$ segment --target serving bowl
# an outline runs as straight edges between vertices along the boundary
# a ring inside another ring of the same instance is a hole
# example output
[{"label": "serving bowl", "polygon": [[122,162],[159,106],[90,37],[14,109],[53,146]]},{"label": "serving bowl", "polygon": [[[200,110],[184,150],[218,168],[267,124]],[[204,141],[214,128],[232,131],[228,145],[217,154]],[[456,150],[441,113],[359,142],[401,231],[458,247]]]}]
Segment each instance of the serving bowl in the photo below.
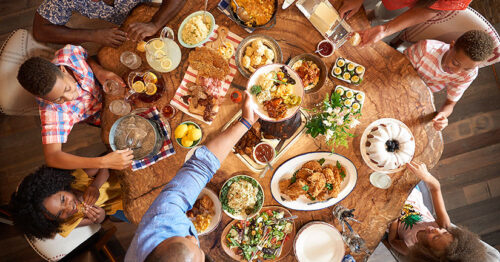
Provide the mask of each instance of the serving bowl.
[{"label": "serving bowl", "polygon": [[193,125],[202,132],[200,139],[193,141],[193,144],[189,147],[183,146],[181,140],[183,139],[175,137],[175,131],[174,134],[174,138],[178,145],[184,148],[189,149],[196,147],[201,141],[203,138],[203,132],[200,126],[194,122],[190,121],[185,121],[181,123],[178,126],[185,124],[189,126],[189,125]]},{"label": "serving bowl", "polygon": [[182,30],[183,32],[185,26],[192,17],[204,14],[204,11],[198,11],[191,14],[184,19],[179,28],[178,33],[178,40],[180,44],[184,47],[189,48],[193,48],[198,47],[202,45],[207,42],[213,33],[215,29],[215,19],[211,13],[207,11],[208,12],[205,12],[205,15],[210,19],[211,23],[207,37],[201,41],[195,44],[190,45],[190,44],[185,43],[182,37]]},{"label": "serving bowl", "polygon": [[325,82],[328,72],[327,68],[324,62],[317,56],[313,54],[309,53],[305,53],[294,57],[288,62],[288,64],[292,69],[294,64],[300,60],[310,61],[317,65],[320,70],[320,73],[318,83],[313,87],[309,89],[305,90],[305,93],[312,93],[316,92],[321,89]]},{"label": "serving bowl", "polygon": [[[245,220],[251,218],[259,213],[263,206],[264,200],[264,192],[262,187],[257,180],[249,176],[245,175],[237,175],[228,179],[223,185],[219,193],[219,199],[222,205],[222,210],[230,217],[234,219],[241,220]],[[244,180],[250,182],[253,186],[258,188],[257,201],[251,213],[246,215],[241,215],[231,213],[229,209],[228,202],[228,192],[232,184],[239,181]]]},{"label": "serving bowl", "polygon": [[266,35],[260,34],[254,34],[247,37],[242,40],[236,49],[235,54],[235,59],[237,67],[239,71],[245,78],[249,78],[252,74],[252,72],[243,66],[241,62],[245,53],[246,48],[251,45],[252,41],[261,40],[263,44],[269,48],[273,51],[275,56],[272,63],[278,63],[278,64],[283,62],[283,57],[281,49],[278,43],[271,37]]}]

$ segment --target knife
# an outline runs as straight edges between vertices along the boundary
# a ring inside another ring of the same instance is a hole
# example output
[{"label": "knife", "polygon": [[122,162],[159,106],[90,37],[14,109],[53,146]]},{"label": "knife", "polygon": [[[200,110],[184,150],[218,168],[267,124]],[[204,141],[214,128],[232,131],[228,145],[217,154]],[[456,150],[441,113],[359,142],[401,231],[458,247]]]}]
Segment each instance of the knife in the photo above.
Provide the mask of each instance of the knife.
[{"label": "knife", "polygon": [[275,149],[276,152],[279,153],[282,147],[287,139],[284,139],[282,138],[277,145]]},{"label": "knife", "polygon": [[282,9],[286,9],[287,8],[295,2],[295,0],[285,0],[282,6]]},{"label": "knife", "polygon": [[246,91],[246,87],[243,86],[235,83],[231,83],[231,86],[240,90],[245,91]]}]

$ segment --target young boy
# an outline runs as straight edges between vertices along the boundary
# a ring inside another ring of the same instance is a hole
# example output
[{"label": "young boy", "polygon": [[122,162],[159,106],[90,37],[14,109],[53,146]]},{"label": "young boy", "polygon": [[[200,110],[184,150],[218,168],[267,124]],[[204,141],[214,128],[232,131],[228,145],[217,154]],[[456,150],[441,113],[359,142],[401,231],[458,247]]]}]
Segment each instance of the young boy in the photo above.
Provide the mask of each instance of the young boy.
[{"label": "young boy", "polygon": [[405,53],[420,76],[433,93],[446,88],[447,92],[447,100],[433,119],[434,128],[439,131],[443,130],[448,124],[448,118],[451,114],[455,105],[472,82],[477,77],[478,71],[478,66],[492,54],[494,47],[494,41],[488,33],[478,30],[472,30],[465,33],[456,40],[449,44],[434,40],[422,40],[405,50]]},{"label": "young boy", "polygon": [[75,156],[62,151],[62,144],[66,142],[71,129],[76,123],[84,121],[96,125],[100,125],[100,114],[102,106],[101,99],[101,88],[99,84],[109,79],[114,80],[125,86],[122,79],[112,72],[106,70],[90,57],[87,61],[87,52],[80,46],[67,45],[62,49],[58,50],[52,63],[39,57],[31,58],[21,65],[17,77],[21,85],[36,97],[39,107],[41,121],[43,149],[47,165],[54,167],[65,169],[90,168],[101,168],[122,169],[128,167],[133,157],[131,150],[123,150],[110,153],[102,157],[91,158]]}]

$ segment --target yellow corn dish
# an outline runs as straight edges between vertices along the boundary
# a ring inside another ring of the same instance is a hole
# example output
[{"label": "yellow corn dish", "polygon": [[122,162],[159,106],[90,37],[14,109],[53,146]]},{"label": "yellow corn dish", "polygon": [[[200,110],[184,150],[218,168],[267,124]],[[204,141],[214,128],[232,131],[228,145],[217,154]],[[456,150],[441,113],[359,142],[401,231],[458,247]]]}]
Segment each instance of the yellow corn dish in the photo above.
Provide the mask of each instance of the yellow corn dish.
[{"label": "yellow corn dish", "polygon": [[[247,26],[260,26],[265,24],[270,21],[275,11],[275,0],[235,0],[239,6],[247,12],[251,19],[247,23],[246,21]],[[231,5],[234,12],[236,13],[236,7],[231,0]]]}]

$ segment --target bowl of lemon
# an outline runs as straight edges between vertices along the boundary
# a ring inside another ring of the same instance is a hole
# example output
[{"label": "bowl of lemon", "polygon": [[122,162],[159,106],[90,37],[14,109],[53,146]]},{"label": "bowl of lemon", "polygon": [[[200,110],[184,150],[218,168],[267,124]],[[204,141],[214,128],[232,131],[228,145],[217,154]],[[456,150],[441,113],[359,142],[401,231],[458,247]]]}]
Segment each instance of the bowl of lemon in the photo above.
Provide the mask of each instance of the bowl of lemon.
[{"label": "bowl of lemon", "polygon": [[202,138],[202,131],[199,125],[191,121],[187,121],[183,122],[177,126],[174,132],[175,139],[180,146],[184,148],[192,148],[196,146],[201,142]]}]

